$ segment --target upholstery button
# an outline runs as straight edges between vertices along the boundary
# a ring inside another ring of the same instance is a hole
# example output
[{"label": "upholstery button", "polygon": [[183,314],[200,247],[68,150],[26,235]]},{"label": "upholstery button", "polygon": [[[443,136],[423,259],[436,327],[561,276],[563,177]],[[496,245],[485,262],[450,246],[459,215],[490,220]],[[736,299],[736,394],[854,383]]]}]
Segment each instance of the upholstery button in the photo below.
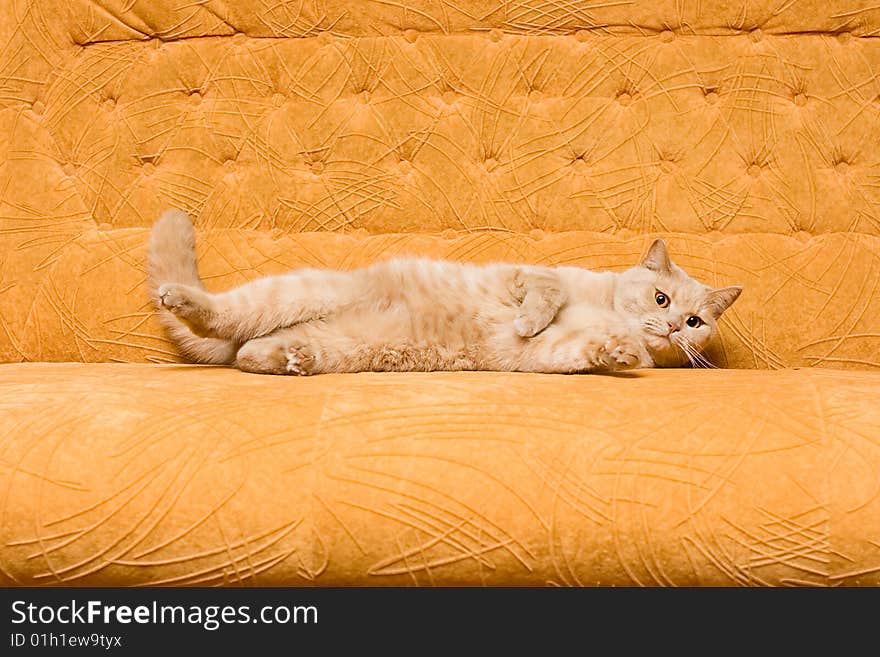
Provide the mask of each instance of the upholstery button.
[{"label": "upholstery button", "polygon": [[632,101],[632,97],[629,93],[623,92],[617,95],[617,100],[620,104],[624,106],[628,106]]},{"label": "upholstery button", "polygon": [[34,113],[38,115],[42,115],[45,111],[45,107],[44,103],[38,100],[39,101],[34,101],[31,105],[31,109]]},{"label": "upholstery button", "polygon": [[759,177],[762,171],[762,167],[757,164],[752,163],[747,169],[747,173],[752,177]]},{"label": "upholstery button", "polygon": [[243,45],[246,41],[248,36],[241,32],[237,32],[233,35],[232,40],[235,45],[239,46]]},{"label": "upholstery button", "polygon": [[418,31],[411,29],[407,29],[404,33],[404,38],[407,42],[411,43],[415,43],[418,37]]},{"label": "upholstery button", "polygon": [[272,96],[272,103],[275,107],[279,107],[283,104],[285,100],[285,96],[281,93],[274,93]]},{"label": "upholstery button", "polygon": [[189,96],[190,100],[193,104],[200,104],[203,98],[201,92],[197,89],[195,89],[190,92]]},{"label": "upholstery button", "polygon": [[660,40],[665,43],[673,42],[675,36],[674,32],[670,30],[665,30],[660,33]]},{"label": "upholstery button", "polygon": [[801,106],[806,106],[808,98],[806,94],[802,93],[799,93],[794,96],[793,101],[796,105]]},{"label": "upholstery button", "polygon": [[117,99],[110,97],[103,101],[103,106],[107,111],[111,112],[115,110],[117,106]]},{"label": "upholstery button", "polygon": [[545,231],[540,229],[535,228],[537,229],[533,229],[529,232],[529,236],[534,240],[540,240],[544,239],[545,235]]},{"label": "upholstery button", "polygon": [[310,168],[313,174],[320,175],[324,170],[324,164],[319,161],[311,164]]},{"label": "upholstery button", "polygon": [[73,176],[75,172],[75,168],[72,163],[67,163],[63,165],[62,170],[65,175],[69,177]]},{"label": "upholstery button", "polygon": [[761,41],[764,35],[760,28],[755,28],[757,29],[752,30],[749,35],[751,40],[756,43]]},{"label": "upholstery button", "polygon": [[584,156],[578,156],[573,160],[571,164],[573,168],[579,172],[584,173],[589,167],[588,163]]},{"label": "upholstery button", "polygon": [[541,92],[533,88],[528,94],[528,98],[533,102],[537,102],[541,101],[543,96]]},{"label": "upholstery button", "polygon": [[844,175],[848,172],[849,168],[848,162],[844,161],[839,161],[834,164],[835,169],[839,174]]},{"label": "upholstery button", "polygon": [[369,103],[370,101],[371,96],[369,91],[368,90],[364,90],[359,94],[360,98],[363,103]]},{"label": "upholstery button", "polygon": [[661,158],[659,165],[662,172],[667,173],[671,173],[674,168],[674,163],[672,160],[665,158]]},{"label": "upholstery button", "polygon": [[704,95],[704,99],[708,104],[713,105],[717,103],[719,99],[718,93],[714,91],[707,91]]},{"label": "upholstery button", "polygon": [[497,28],[494,28],[489,31],[489,39],[494,42],[498,42],[502,39],[502,34],[501,30]]},{"label": "upholstery button", "polygon": [[455,92],[451,91],[444,91],[441,97],[444,103],[448,105],[452,105],[458,100],[458,96]]},{"label": "upholstery button", "polygon": [[849,43],[852,38],[852,34],[849,32],[842,32],[838,35],[838,39],[840,43],[845,44]]},{"label": "upholstery button", "polygon": [[586,42],[590,36],[590,31],[582,29],[575,32],[575,38],[580,42]]},{"label": "upholstery button", "polygon": [[143,172],[146,176],[150,176],[155,173],[156,168],[155,165],[150,162],[144,162],[141,167]]},{"label": "upholstery button", "polygon": [[409,173],[413,168],[411,162],[403,158],[398,161],[398,165],[401,171],[405,173]]},{"label": "upholstery button", "polygon": [[498,167],[498,163],[496,159],[490,157],[484,161],[484,166],[487,171],[494,171]]}]

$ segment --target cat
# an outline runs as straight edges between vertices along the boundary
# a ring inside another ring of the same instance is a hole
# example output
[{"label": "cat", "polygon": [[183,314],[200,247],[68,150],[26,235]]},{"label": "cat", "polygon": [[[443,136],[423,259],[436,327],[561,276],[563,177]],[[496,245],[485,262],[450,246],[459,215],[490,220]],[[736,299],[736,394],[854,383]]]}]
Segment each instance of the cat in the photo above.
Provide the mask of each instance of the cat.
[{"label": "cat", "polygon": [[185,357],[194,362],[232,365],[245,372],[302,375],[337,372],[384,371],[488,370],[551,373],[611,372],[639,367],[672,367],[709,365],[700,353],[716,333],[716,320],[740,296],[741,286],[711,288],[693,279],[671,261],[664,240],[655,239],[639,264],[619,274],[567,266],[553,267],[506,264],[475,265],[411,258],[386,260],[354,271],[302,269],[285,274],[261,278],[216,295],[204,290],[196,265],[194,226],[182,211],[167,210],[156,223],[151,234],[148,259],[149,285],[162,324]]}]

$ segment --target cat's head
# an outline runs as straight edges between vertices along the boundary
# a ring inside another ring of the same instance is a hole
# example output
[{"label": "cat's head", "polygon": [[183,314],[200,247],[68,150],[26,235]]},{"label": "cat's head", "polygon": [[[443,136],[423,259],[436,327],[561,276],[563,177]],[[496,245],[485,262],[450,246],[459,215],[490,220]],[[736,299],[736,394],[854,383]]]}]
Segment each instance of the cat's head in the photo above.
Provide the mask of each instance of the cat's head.
[{"label": "cat's head", "polygon": [[658,367],[676,367],[691,363],[698,366],[705,363],[700,353],[717,332],[716,322],[721,315],[738,297],[742,290],[740,286],[712,288],[693,279],[670,260],[664,240],[656,239],[638,265],[622,273],[616,287],[614,303],[616,309],[634,317],[642,332],[645,345]]}]

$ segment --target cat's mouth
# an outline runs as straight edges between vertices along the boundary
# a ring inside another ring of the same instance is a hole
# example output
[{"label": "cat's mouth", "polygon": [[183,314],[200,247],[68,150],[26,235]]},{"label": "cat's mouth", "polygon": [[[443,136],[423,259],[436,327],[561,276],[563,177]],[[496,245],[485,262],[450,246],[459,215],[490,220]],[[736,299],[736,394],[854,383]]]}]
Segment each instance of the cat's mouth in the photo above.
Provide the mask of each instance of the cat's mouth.
[{"label": "cat's mouth", "polygon": [[648,318],[642,322],[645,345],[657,365],[665,367],[677,367],[687,364],[690,360],[688,347],[683,345],[683,336],[679,333],[671,333],[666,322],[655,318]]},{"label": "cat's mouth", "polygon": [[644,325],[642,335],[645,346],[654,356],[662,354],[668,355],[672,352],[680,352],[682,351],[669,334]]}]

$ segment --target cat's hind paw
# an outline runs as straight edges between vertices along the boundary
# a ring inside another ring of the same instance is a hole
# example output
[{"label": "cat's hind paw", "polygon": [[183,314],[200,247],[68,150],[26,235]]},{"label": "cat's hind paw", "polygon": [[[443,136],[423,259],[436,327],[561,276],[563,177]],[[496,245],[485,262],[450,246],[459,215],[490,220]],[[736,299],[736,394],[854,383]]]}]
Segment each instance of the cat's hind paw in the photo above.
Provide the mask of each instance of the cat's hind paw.
[{"label": "cat's hind paw", "polygon": [[186,286],[170,283],[172,284],[164,284],[158,288],[158,296],[162,306],[173,312],[185,312],[187,308],[194,305],[192,297],[188,292],[188,288]]},{"label": "cat's hind paw", "polygon": [[290,374],[301,376],[306,376],[312,374],[312,367],[314,364],[314,357],[308,354],[304,348],[299,348],[291,346],[286,349],[286,371]]},{"label": "cat's hind paw", "polygon": [[212,304],[210,296],[202,290],[181,284],[170,283],[161,285],[156,292],[162,306],[171,312],[182,321],[197,335],[201,337],[214,337],[214,333],[209,327],[212,310]]}]

